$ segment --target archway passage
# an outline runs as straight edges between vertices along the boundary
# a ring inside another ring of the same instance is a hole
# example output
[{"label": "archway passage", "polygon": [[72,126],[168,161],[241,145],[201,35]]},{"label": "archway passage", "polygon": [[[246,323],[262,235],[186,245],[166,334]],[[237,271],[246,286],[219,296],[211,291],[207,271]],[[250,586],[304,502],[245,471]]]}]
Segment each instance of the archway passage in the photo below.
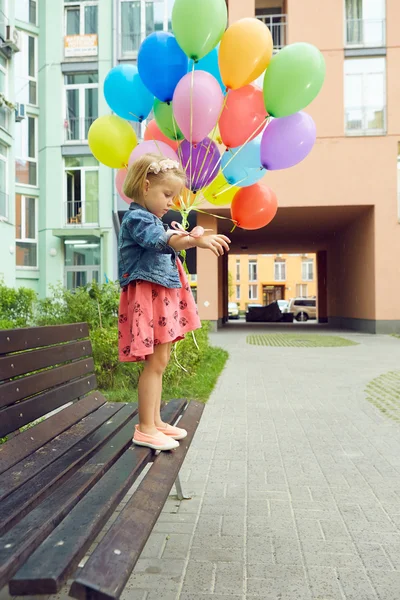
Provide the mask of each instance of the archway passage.
[{"label": "archway passage", "polygon": [[[198,215],[199,222],[229,236],[232,241],[231,253],[254,255],[284,253],[312,253],[316,255],[318,310],[318,319],[320,323],[374,333],[379,330],[376,317],[375,280],[375,243],[374,206],[325,206],[280,208],[273,222],[260,230],[248,231],[238,228],[231,232],[232,225],[230,221],[210,216]],[[219,261],[208,253],[199,252],[197,272],[198,278],[198,296],[200,317],[221,323],[228,318],[228,292],[227,257]],[[215,215],[228,216],[225,210],[213,211]]]}]

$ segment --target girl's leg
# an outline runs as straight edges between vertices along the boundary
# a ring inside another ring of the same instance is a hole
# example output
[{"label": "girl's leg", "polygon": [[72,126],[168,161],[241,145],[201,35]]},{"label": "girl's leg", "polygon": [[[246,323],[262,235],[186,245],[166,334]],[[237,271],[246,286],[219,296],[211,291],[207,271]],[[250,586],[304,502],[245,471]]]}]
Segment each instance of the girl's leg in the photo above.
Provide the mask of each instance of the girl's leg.
[{"label": "girl's leg", "polygon": [[161,401],[162,383],[162,377],[168,363],[170,354],[170,344],[166,343],[155,347],[153,355],[149,356],[139,380],[138,390],[139,408],[139,430],[143,433],[150,435],[156,435],[158,431],[156,428],[155,417],[156,408],[158,405],[158,415]]},{"label": "girl's leg", "polygon": [[[161,387],[160,392],[157,403],[156,403],[154,415],[154,422],[156,427],[165,427],[166,423],[163,422],[161,418],[160,411],[161,406],[162,390],[162,380],[161,382]],[[168,347],[167,350],[167,362],[166,364],[168,365],[170,358],[172,346],[172,342],[163,345]]]}]

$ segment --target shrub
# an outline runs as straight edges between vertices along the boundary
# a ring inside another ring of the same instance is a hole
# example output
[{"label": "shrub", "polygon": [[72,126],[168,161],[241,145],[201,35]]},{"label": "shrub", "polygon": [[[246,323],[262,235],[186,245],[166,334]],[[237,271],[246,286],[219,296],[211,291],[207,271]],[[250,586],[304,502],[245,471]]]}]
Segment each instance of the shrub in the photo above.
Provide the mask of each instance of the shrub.
[{"label": "shrub", "polygon": [[5,329],[9,329],[13,327],[25,327],[32,323],[34,306],[36,299],[36,295],[33,290],[26,288],[10,288],[6,286],[0,280],[0,328]]}]

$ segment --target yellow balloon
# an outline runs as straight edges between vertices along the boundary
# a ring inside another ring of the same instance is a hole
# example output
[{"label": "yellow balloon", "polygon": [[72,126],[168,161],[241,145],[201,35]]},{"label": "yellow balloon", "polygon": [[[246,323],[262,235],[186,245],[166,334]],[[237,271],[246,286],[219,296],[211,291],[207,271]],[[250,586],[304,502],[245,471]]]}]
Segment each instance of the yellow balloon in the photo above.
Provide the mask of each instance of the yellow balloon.
[{"label": "yellow balloon", "polygon": [[127,165],[132,150],[136,147],[138,142],[136,134],[129,122],[115,115],[106,115],[96,119],[91,126],[88,135],[88,141],[90,149],[97,160],[107,166],[116,169],[120,169]]},{"label": "yellow balloon", "polygon": [[240,188],[235,186],[231,186],[227,181],[224,176],[222,172],[220,171],[217,176],[209,186],[202,191],[205,199],[210,203],[216,206],[223,206],[231,203],[236,193]]},{"label": "yellow balloon", "polygon": [[219,50],[219,64],[222,80],[228,89],[237,89],[249,84],[259,77],[267,68],[271,60],[273,52],[273,39],[269,29],[261,20],[254,18],[244,18],[234,23],[227,29],[222,38]]}]

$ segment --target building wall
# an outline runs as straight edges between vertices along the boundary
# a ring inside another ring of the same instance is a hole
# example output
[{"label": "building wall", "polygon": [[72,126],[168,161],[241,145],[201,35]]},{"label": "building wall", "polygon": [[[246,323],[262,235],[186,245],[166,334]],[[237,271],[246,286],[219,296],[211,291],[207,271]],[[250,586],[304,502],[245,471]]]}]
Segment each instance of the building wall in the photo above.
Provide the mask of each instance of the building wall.
[{"label": "building wall", "polygon": [[[313,297],[317,295],[316,257],[312,254],[308,255],[290,255],[286,254],[274,255],[246,255],[230,254],[229,257],[230,293],[229,301],[238,303],[242,311],[249,304],[254,303],[263,304],[267,303],[266,297],[263,293],[264,286],[281,288],[282,294],[278,293],[281,299],[289,300],[299,295],[306,297]],[[303,279],[303,261],[312,262],[312,279]],[[255,261],[257,265],[257,278],[254,282],[250,280],[249,263]],[[285,267],[277,275],[283,279],[275,279],[275,260],[284,261]],[[257,297],[250,298],[249,285],[257,287]],[[237,276],[237,264],[239,264],[240,272],[239,280]],[[241,294],[237,295],[237,286]]]}]

